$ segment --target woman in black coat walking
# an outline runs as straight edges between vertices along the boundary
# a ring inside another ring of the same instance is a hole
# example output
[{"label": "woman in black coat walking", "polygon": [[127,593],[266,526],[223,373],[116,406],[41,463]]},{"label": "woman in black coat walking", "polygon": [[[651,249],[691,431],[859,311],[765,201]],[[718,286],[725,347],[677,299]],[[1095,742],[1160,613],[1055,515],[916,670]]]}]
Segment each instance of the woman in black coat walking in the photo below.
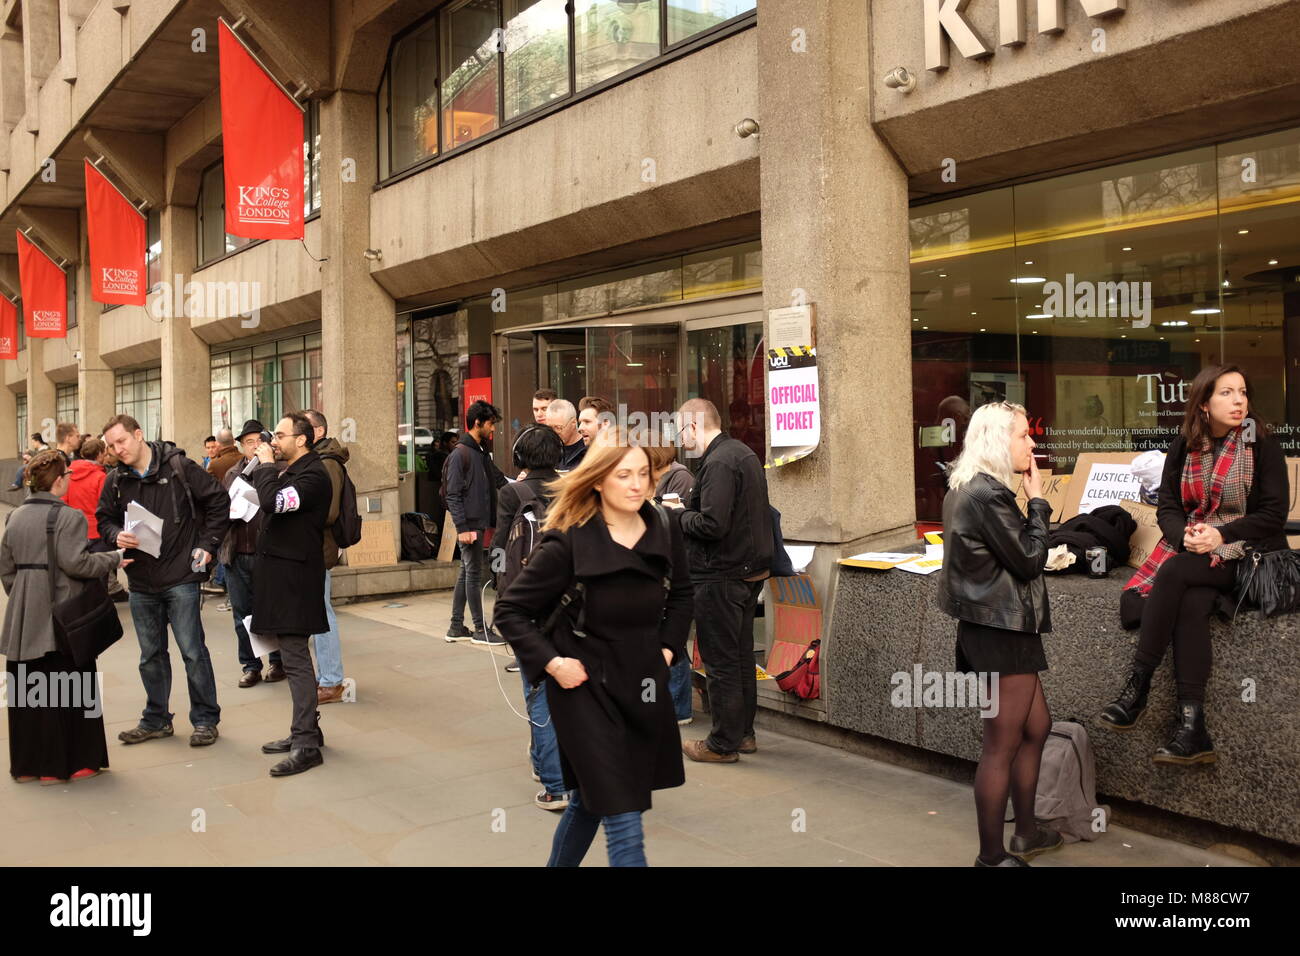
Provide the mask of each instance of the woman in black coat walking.
[{"label": "woman in black coat walking", "polygon": [[557,829],[548,866],[578,866],[603,820],[611,866],[645,866],[641,813],[651,807],[651,792],[685,783],[679,736],[669,689],[669,666],[684,655],[693,601],[681,531],[647,496],[653,493],[648,455],[621,436],[611,435],[591,445],[581,465],[557,481],[543,536],[523,570],[496,603],[495,622],[515,650],[526,678],[533,682],[543,679],[561,754],[564,782],[574,792]]},{"label": "woman in black coat walking", "polygon": [[1122,731],[1131,729],[1146,708],[1152,675],[1172,642],[1178,712],[1173,736],[1152,758],[1157,764],[1184,765],[1216,762],[1204,715],[1205,693],[1212,663],[1208,619],[1220,595],[1233,590],[1238,566],[1247,546],[1263,551],[1286,549],[1285,524],[1290,496],[1284,452],[1263,424],[1251,417],[1249,384],[1242,369],[1234,365],[1217,365],[1202,370],[1193,381],[1181,431],[1168,450],[1158,497],[1157,519],[1163,535],[1161,542],[1126,585],[1125,603],[1140,594],[1140,635],[1130,675],[1119,695],[1099,715],[1103,726]]}]

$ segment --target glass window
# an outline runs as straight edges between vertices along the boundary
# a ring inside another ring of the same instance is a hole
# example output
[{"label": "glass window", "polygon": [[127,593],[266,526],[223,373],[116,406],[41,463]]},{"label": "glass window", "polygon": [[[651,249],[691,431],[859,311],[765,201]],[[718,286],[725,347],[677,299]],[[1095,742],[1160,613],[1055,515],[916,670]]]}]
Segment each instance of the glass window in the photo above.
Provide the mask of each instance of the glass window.
[{"label": "glass window", "polygon": [[560,283],[557,307],[560,319],[581,316],[606,314],[619,310],[680,300],[682,296],[682,278],[681,259],[674,259],[648,263]]},{"label": "glass window", "polygon": [[436,43],[435,24],[432,20],[426,25],[398,41],[393,51],[390,69],[391,99],[390,132],[390,169],[403,169],[439,152],[438,129]]},{"label": "glass window", "polygon": [[78,322],[76,298],[76,272],[75,268],[70,267],[65,269],[67,298],[67,325],[69,329],[76,327]]},{"label": "glass window", "polygon": [[673,0],[667,5],[668,27],[667,43],[671,45],[714,27],[732,18],[756,9],[756,0]]},{"label": "glass window", "polygon": [[134,371],[117,373],[115,377],[115,413],[129,415],[136,419],[147,440],[161,440],[161,371],[159,367]]},{"label": "glass window", "polygon": [[498,121],[498,64],[496,51],[499,46],[498,0],[467,0],[444,9],[440,15],[442,46],[442,109],[443,121],[442,140],[446,149],[452,149],[496,129]]},{"label": "glass window", "polygon": [[320,407],[324,399],[319,347],[305,348],[305,341],[319,341],[319,332],[308,336],[293,336],[256,346],[211,355],[212,424],[213,432],[222,427],[238,429],[250,418],[256,418],[269,428],[288,412]]},{"label": "glass window", "polygon": [[[623,404],[629,416],[639,412],[647,416],[674,411],[678,400],[679,330],[675,324],[628,328],[596,327],[587,329],[587,393],[607,398],[621,415]],[[562,393],[565,397],[577,403],[571,393]]]},{"label": "glass window", "polygon": [[320,100],[312,100],[307,105],[304,114],[304,217],[309,216],[320,209],[321,202],[320,185]]},{"label": "glass window", "polygon": [[722,416],[722,427],[730,436],[747,444],[761,460],[766,460],[766,407],[764,389],[764,371],[765,359],[763,322],[759,321],[709,329],[694,330],[687,333],[687,394],[688,398],[703,397],[713,402]]},{"label": "glass window", "polygon": [[682,260],[683,278],[683,295],[686,299],[761,290],[762,284],[762,265],[761,242],[754,242],[687,255]]},{"label": "glass window", "polygon": [[917,508],[921,520],[939,520],[944,486],[941,469],[957,455],[968,415],[983,402],[1006,397],[1026,404],[1046,465],[1056,473],[1072,473],[1080,453],[1165,450],[1182,423],[1185,385],[1206,365],[1227,361],[1245,366],[1255,388],[1251,404],[1261,420],[1272,426],[1290,455],[1295,453],[1300,415],[1300,342],[1286,327],[1300,320],[1300,226],[1294,207],[1300,199],[1300,129],[1176,153],[916,207],[911,218],[912,321]]},{"label": "glass window", "polygon": [[659,55],[661,32],[659,3],[654,0],[597,0],[585,4],[578,0],[583,9],[579,11],[575,9],[574,28],[576,86],[579,91],[595,85]]},{"label": "glass window", "polygon": [[201,265],[244,246],[253,241],[247,238],[232,236],[224,231],[224,193],[223,164],[219,162],[204,172],[201,181],[198,203],[199,261]]},{"label": "glass window", "polygon": [[27,398],[26,394],[16,395],[17,437],[17,452],[20,458],[21,453],[27,449],[29,439],[27,423],[28,419],[28,409]]},{"label": "glass window", "polygon": [[567,95],[569,91],[569,48],[566,0],[504,0],[505,24],[503,51],[504,97],[504,116],[508,120]]},{"label": "glass window", "polygon": [[66,422],[75,424],[79,423],[79,392],[77,384],[66,384],[56,386],[56,422],[61,423]]}]

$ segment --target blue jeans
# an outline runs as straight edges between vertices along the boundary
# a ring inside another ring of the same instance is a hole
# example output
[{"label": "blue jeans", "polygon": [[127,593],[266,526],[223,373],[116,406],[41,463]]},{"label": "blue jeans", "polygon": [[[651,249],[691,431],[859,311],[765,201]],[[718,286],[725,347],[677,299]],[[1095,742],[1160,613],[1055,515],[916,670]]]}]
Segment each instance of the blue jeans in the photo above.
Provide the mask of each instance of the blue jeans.
[{"label": "blue jeans", "polygon": [[461,566],[454,589],[450,623],[453,628],[463,626],[467,600],[473,624],[473,630],[477,632],[484,630],[484,619],[482,603],[482,587],[483,531],[479,530],[476,539],[472,544],[459,544]]},{"label": "blue jeans", "polygon": [[689,656],[685,656],[671,666],[669,687],[674,706],[676,717],[679,721],[689,719],[693,716],[692,685],[692,676],[691,660]]},{"label": "blue jeans", "polygon": [[530,722],[531,739],[530,756],[531,762],[548,794],[558,795],[567,792],[563,782],[557,737],[550,716],[544,680],[534,692],[521,672],[528,715]]},{"label": "blue jeans", "polygon": [[547,867],[575,867],[579,865],[594,839],[598,826],[604,824],[610,867],[644,867],[648,865],[644,853],[641,812],[635,811],[602,817],[590,813],[580,805],[579,790],[574,790],[559,823],[554,837],[551,855]]},{"label": "blue jeans", "polygon": [[225,565],[218,563],[216,566],[213,577],[213,583],[218,586],[222,587],[226,586],[226,582]]},{"label": "blue jeans", "polygon": [[[262,672],[262,660],[254,655],[249,637],[243,623],[244,619],[253,613],[253,574],[255,555],[235,553],[231,565],[220,565],[225,571],[225,578],[238,644],[238,656],[242,670],[246,673],[251,671]],[[277,650],[268,654],[271,665],[281,664],[281,653]]]},{"label": "blue jeans", "polygon": [[334,687],[340,685],[344,678],[341,660],[341,646],[337,619],[331,602],[331,575],[328,568],[325,573],[324,594],[328,631],[313,636],[313,643],[315,648],[318,679],[318,685],[322,687]]},{"label": "blue jeans", "polygon": [[132,589],[129,596],[130,610],[141,650],[140,671],[147,698],[140,725],[150,729],[158,729],[172,722],[173,715],[168,709],[171,684],[171,662],[167,642],[167,627],[169,623],[184,662],[191,706],[189,715],[192,726],[219,724],[220,710],[217,703],[215,679],[199,612],[200,592],[198,582],[181,583],[159,593],[146,593]]}]

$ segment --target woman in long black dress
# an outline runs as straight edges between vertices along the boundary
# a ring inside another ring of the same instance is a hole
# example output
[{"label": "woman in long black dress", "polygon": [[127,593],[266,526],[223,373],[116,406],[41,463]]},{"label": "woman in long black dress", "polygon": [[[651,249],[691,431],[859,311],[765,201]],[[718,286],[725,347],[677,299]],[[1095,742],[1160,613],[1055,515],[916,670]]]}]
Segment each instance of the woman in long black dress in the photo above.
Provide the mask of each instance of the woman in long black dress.
[{"label": "woman in long black dress", "polygon": [[515,650],[526,679],[543,680],[560,751],[565,785],[574,792],[558,825],[548,866],[578,866],[603,821],[611,866],[645,866],[641,813],[651,807],[651,792],[684,784],[680,739],[669,688],[670,664],[683,657],[692,613],[692,593],[681,531],[648,497],[654,492],[646,450],[628,445],[625,436],[608,435],[590,446],[582,463],[555,483],[556,496],[548,509],[543,536],[523,570],[497,601],[493,619]]},{"label": "woman in long black dress", "polygon": [[[52,622],[52,605],[78,595],[89,579],[101,578],[122,565],[123,551],[88,552],[86,516],[60,500],[70,486],[66,463],[59,452],[51,450],[36,454],[26,471],[30,497],[10,516],[0,547],[0,577],[8,597],[0,648],[7,661],[10,772],[16,781],[52,784],[94,776],[108,765],[100,692],[94,663],[80,669],[57,647]],[[58,510],[54,532],[55,592],[51,600],[47,563],[50,557],[46,527],[50,507]]]},{"label": "woman in long black dress", "polygon": [[[1042,750],[1051,727],[1051,718],[1037,672],[1048,669],[1040,634],[1052,629],[1043,572],[1051,507],[1043,496],[1025,409],[1016,403],[1000,402],[982,406],[971,416],[962,451],[951,471],[943,509],[944,557],[939,586],[939,606],[957,620],[956,670],[978,672],[997,684],[997,712],[983,720],[982,752],[974,783],[980,850],[975,866],[1024,866],[1027,858],[1062,845],[1060,834],[1037,825],[1034,810]],[[1016,823],[1009,854],[1004,848],[1004,813],[1010,792]],[[1017,471],[1023,475],[1029,515],[1021,515],[1011,486]]]}]

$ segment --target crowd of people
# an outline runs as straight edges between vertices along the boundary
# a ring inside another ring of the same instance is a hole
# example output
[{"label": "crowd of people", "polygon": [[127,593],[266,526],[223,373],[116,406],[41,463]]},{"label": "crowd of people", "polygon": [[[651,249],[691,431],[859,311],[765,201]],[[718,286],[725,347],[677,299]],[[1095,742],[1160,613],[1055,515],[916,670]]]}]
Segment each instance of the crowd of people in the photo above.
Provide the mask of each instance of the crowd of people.
[{"label": "crowd of people", "polygon": [[[77,686],[96,687],[94,662],[75,662],[60,644],[50,610],[100,581],[108,598],[126,593],[140,651],[140,673],[146,702],[138,725],[119,734],[120,742],[133,745],[174,735],[168,627],[185,665],[192,747],[215,744],[221,715],[216,683],[201,616],[201,589],[219,568],[226,583],[242,675],[238,687],[287,680],[293,707],[289,736],[263,745],[264,753],[287,755],[269,770],[274,777],[299,773],[322,763],[318,706],[343,699],[344,687],[338,626],[330,601],[330,571],[341,559],[334,527],[342,518],[348,449],[331,437],[324,414],[310,410],[285,416],[271,433],[253,419],[237,434],[222,428],[201,465],[170,442],[146,440],[137,420],[126,414],[112,417],[98,438],[80,434],[70,422],[57,425],[55,449],[36,449],[22,471],[29,497],[11,514],[0,550],[0,575],[9,597],[0,647],[12,680],[22,673],[71,674]],[[10,769],[15,781],[53,784],[95,776],[108,765],[101,709],[72,699],[53,701],[47,707],[10,709]],[[239,480],[258,505],[249,521],[230,517]],[[127,517],[133,504],[158,521],[157,541],[143,545],[144,528]],[[268,674],[253,648],[249,630],[270,646]],[[124,568],[129,587],[122,589],[116,572]]]},{"label": "crowd of people", "polygon": [[[747,445],[729,436],[713,403],[693,398],[677,409],[674,439],[619,427],[609,400],[588,395],[575,404],[543,389],[533,396],[533,420],[511,443],[512,478],[500,471],[491,452],[501,412],[485,400],[470,404],[459,440],[441,439],[443,495],[457,537],[459,568],[445,641],[510,647],[521,680],[537,806],[560,814],[548,865],[578,866],[603,825],[611,866],[646,865],[642,819],[655,791],[683,784],[685,760],[725,765],[757,752],[754,617],[764,581],[773,573],[777,533],[762,464]],[[330,569],[337,564],[348,455],[318,411],[286,415],[271,434],[255,421],[215,436],[205,469],[168,442],[148,442],[130,416],[114,416],[98,440],[59,425],[56,449],[37,450],[24,470],[31,496],[12,516],[0,550],[0,577],[10,595],[1,647],[10,668],[95,675],[59,647],[49,609],[125,567],[147,703],[138,726],[119,735],[128,745],[173,735],[166,630],[170,624],[186,667],[193,747],[215,743],[221,713],[198,606],[213,561],[224,567],[245,688],[263,680],[288,680],[292,702],[290,734],[261,748],[284,756],[270,774],[290,775],[322,764],[318,706],[342,695],[337,623],[330,604]],[[983,722],[983,747],[974,783],[980,866],[1014,867],[1063,843],[1034,814],[1043,747],[1053,724],[1039,675],[1048,665],[1041,636],[1052,628],[1044,570],[1050,516],[1025,408],[1006,401],[983,405],[971,417],[944,502],[945,555],[938,589],[939,607],[956,619],[955,670],[996,676],[1000,707]],[[1217,597],[1232,589],[1245,551],[1283,549],[1289,482],[1280,445],[1251,414],[1247,374],[1235,365],[1203,369],[1191,385],[1181,433],[1168,450],[1157,512],[1164,540],[1124,587],[1140,601],[1140,632],[1132,670],[1117,697],[1100,712],[1103,727],[1127,731],[1143,715],[1155,668],[1172,645],[1179,700],[1169,740],[1152,760],[1183,767],[1216,759],[1203,712],[1211,661],[1208,618]],[[18,781],[54,782],[92,776],[108,764],[101,719],[67,707],[10,713],[10,771]],[[711,725],[706,738],[682,742],[680,727],[691,721],[691,628],[704,670]],[[159,554],[152,557],[123,519],[132,501],[164,520]],[[241,480],[253,488],[260,513],[256,522],[231,521],[231,501]],[[266,678],[251,636],[276,639]],[[491,575],[498,586],[492,622],[485,617],[482,583]],[[1009,797],[1016,824],[1007,849],[1003,819]],[[1017,474],[1028,502],[1023,513],[1015,500]],[[678,462],[679,448],[698,460],[692,470]]]}]

